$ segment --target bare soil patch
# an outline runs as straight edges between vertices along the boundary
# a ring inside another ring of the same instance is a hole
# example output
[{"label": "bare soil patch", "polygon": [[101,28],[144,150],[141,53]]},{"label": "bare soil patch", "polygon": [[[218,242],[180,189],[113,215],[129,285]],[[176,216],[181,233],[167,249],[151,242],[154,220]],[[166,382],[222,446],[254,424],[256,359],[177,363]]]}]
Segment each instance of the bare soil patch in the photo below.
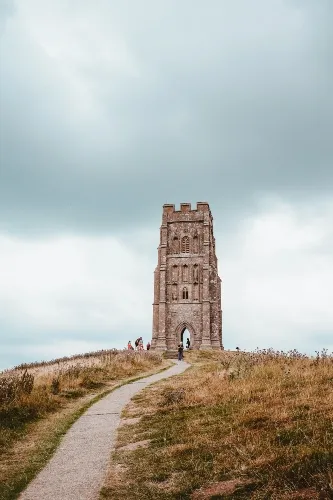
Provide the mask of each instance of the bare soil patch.
[{"label": "bare soil patch", "polygon": [[236,492],[239,487],[250,482],[239,479],[232,479],[234,480],[223,481],[216,483],[212,484],[194,492],[191,497],[192,500],[206,500],[216,496],[226,495],[230,495]]},{"label": "bare soil patch", "polygon": [[141,419],[141,417],[136,417],[134,418],[126,418],[122,419],[121,424],[122,425],[133,425],[138,423]]},{"label": "bare soil patch", "polygon": [[127,444],[129,445],[122,446],[118,448],[117,449],[118,452],[127,451],[133,451],[139,448],[144,448],[148,447],[151,441],[152,440],[147,439],[145,440],[139,441],[131,443]]}]

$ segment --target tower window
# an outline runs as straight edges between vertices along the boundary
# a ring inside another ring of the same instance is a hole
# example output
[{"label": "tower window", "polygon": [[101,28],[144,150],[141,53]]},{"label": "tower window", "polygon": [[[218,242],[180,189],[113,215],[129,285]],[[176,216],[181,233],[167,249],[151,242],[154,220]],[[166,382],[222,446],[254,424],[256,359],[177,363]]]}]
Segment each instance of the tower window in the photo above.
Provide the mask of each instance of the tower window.
[{"label": "tower window", "polygon": [[183,299],[188,299],[188,291],[187,287],[184,287],[183,290]]},{"label": "tower window", "polygon": [[183,267],[183,282],[187,282],[188,280],[188,267],[189,266],[185,265]]},{"label": "tower window", "polygon": [[177,236],[176,235],[173,239],[173,253],[179,253],[179,240]]},{"label": "tower window", "polygon": [[182,239],[181,244],[181,249],[182,253],[189,253],[189,238],[188,236],[184,236]]},{"label": "tower window", "polygon": [[198,241],[198,237],[196,234],[193,238],[193,253],[198,253],[199,248]]},{"label": "tower window", "polygon": [[178,278],[178,269],[177,265],[174,265],[172,268],[172,280],[173,282],[177,282]]}]

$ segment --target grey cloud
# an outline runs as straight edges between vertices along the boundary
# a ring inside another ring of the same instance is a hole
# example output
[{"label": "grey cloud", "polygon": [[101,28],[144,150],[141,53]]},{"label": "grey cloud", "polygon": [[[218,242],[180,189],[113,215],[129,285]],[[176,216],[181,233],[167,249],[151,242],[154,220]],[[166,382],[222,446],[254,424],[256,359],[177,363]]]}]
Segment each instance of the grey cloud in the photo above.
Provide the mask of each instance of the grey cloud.
[{"label": "grey cloud", "polygon": [[15,9],[14,4],[12,0],[2,0],[0,4],[0,36],[1,36],[5,28],[6,22],[9,17],[14,15],[15,11]]},{"label": "grey cloud", "polygon": [[[74,231],[87,232],[109,232],[139,225],[159,223],[161,205],[166,202],[207,200],[213,205],[215,214],[230,220],[256,210],[258,197],[271,193],[296,202],[332,195],[333,117],[331,53],[332,47],[331,23],[333,8],[329,2],[276,2],[275,9],[262,0],[229,2],[211,1],[203,8],[202,2],[148,1],[135,5],[125,1],[93,6],[102,9],[111,34],[120,33],[138,69],[138,75],[125,75],[97,58],[78,63],[73,71],[77,79],[89,88],[96,113],[81,116],[73,104],[67,81],[57,65],[27,34],[15,31],[14,16],[8,18],[3,37],[1,63],[1,139],[0,229],[14,232]],[[89,19],[90,2],[80,2],[80,13]],[[105,39],[105,47],[113,50],[110,40]]]}]

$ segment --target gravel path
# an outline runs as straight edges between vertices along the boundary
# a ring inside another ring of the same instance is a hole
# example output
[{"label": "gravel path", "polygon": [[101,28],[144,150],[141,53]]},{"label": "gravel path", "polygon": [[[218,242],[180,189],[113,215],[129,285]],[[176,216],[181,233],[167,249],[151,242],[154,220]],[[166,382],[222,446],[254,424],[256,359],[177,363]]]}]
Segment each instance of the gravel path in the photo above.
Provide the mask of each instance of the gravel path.
[{"label": "gravel path", "polygon": [[120,422],[120,416],[123,409],[135,394],[152,383],[183,372],[190,366],[187,362],[175,362],[174,366],[162,372],[123,386],[117,389],[90,407],[73,425],[64,437],[54,455],[45,467],[20,496],[20,500],[96,500],[103,483],[107,470],[110,455],[115,443],[117,428]]}]

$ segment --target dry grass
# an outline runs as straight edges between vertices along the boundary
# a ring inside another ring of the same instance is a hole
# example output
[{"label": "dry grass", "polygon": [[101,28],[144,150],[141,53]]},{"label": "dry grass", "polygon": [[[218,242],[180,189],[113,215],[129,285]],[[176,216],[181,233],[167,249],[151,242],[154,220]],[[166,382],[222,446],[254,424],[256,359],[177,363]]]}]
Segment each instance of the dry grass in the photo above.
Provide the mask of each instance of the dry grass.
[{"label": "dry grass", "polygon": [[[268,350],[254,353],[208,352],[185,353],[194,366],[180,376],[148,388],[134,399],[124,416],[133,418],[142,417],[136,424],[120,427],[117,447],[144,440],[151,440],[149,448],[130,451],[115,451],[108,479],[102,491],[102,498],[150,499],[233,498],[238,499],[333,498],[333,358],[324,351],[311,359],[294,351],[285,353]],[[116,479],[113,470],[113,464],[118,464]]]},{"label": "dry grass", "polygon": [[54,450],[61,436],[82,412],[95,399],[129,378],[155,372],[166,364],[158,354],[151,352],[119,351],[104,351],[47,362],[20,366],[0,374],[0,499],[16,498],[17,494],[45,463]]}]

